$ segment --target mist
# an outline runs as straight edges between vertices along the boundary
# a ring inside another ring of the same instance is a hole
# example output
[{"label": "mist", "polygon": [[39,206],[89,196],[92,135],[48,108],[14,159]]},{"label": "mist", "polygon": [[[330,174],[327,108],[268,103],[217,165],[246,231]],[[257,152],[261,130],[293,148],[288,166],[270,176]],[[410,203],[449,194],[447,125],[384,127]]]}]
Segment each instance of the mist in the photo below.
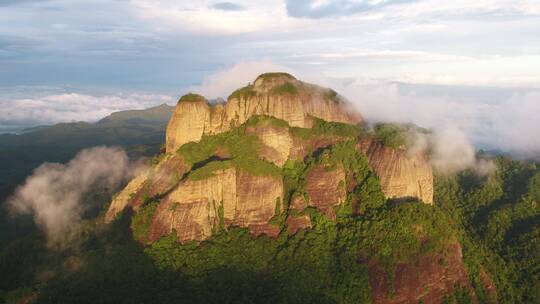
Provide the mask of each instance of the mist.
[{"label": "mist", "polygon": [[494,172],[496,168],[492,160],[478,157],[476,149],[463,131],[453,125],[436,129],[429,133],[425,133],[414,131],[410,131],[408,135],[408,142],[409,144],[408,153],[412,155],[419,153],[428,153],[430,162],[436,173],[442,175],[452,175],[465,170],[470,170],[481,176],[487,176]]},{"label": "mist", "polygon": [[141,168],[140,164],[130,162],[125,151],[119,148],[103,147],[95,147],[89,149],[81,150],[68,164],[46,163],[35,169],[32,175],[28,177],[24,183],[16,189],[14,193],[7,201],[11,216],[24,215],[32,215],[37,226],[43,230],[47,238],[48,244],[52,246],[64,244],[78,232],[84,213],[100,202],[87,199],[96,193],[104,193],[111,196],[125,181],[133,176]]},{"label": "mist", "polygon": [[294,70],[268,60],[242,62],[227,69],[223,69],[205,79],[202,85],[191,89],[210,97],[226,97],[235,89],[254,79],[258,73],[265,71],[288,71],[299,79],[334,89],[351,102],[369,123],[383,122],[412,123],[418,126],[434,130],[435,137],[429,141],[436,146],[437,159],[432,162],[443,172],[454,172],[460,168],[480,168],[476,162],[470,159],[477,149],[508,153],[515,157],[540,160],[540,137],[533,133],[540,129],[540,91],[538,88],[464,86],[452,85],[437,85],[397,82],[391,79],[371,79],[352,76],[348,78],[337,78],[314,72]]}]

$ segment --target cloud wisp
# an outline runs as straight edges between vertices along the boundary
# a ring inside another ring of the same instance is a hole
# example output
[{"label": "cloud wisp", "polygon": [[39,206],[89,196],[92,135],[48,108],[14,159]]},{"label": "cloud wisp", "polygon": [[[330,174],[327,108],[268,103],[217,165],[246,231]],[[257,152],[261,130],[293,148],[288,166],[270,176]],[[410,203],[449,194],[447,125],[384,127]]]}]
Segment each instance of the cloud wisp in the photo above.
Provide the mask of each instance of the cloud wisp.
[{"label": "cloud wisp", "polygon": [[46,163],[34,170],[33,174],[26,179],[25,183],[17,188],[15,193],[6,201],[11,215],[32,215],[37,225],[45,232],[49,245],[54,246],[61,246],[67,243],[71,238],[77,234],[80,222],[85,212],[99,203],[91,200],[92,193],[112,194],[121,184],[134,175],[136,171],[141,170],[140,166],[130,162],[125,152],[119,148],[101,147],[82,150],[68,164]]},{"label": "cloud wisp", "polygon": [[452,175],[465,170],[471,170],[481,176],[485,176],[494,172],[496,168],[493,162],[488,159],[480,158],[477,154],[477,150],[464,132],[455,126],[441,126],[429,133],[423,133],[412,130],[407,134],[409,145],[408,153],[414,155],[420,152],[430,154],[430,162],[436,173],[443,175]]}]

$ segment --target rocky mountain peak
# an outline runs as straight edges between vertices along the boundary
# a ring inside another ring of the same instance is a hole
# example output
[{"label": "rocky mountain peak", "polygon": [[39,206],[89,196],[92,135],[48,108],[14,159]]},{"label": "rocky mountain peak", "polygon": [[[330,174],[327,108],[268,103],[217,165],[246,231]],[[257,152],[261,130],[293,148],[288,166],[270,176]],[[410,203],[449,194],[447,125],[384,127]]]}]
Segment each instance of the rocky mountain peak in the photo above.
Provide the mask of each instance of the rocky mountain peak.
[{"label": "rocky mountain peak", "polygon": [[[303,82],[286,73],[269,73],[260,75],[253,83],[232,93],[225,103],[210,103],[201,95],[190,93],[180,99],[169,122],[166,133],[166,152],[149,172],[134,179],[113,201],[105,219],[111,221],[128,206],[136,212],[146,214],[151,206],[152,216],[146,220],[149,228],[137,238],[143,242],[153,242],[173,232],[179,242],[202,241],[212,237],[215,230],[236,227],[248,228],[253,235],[266,235],[276,238],[284,229],[293,234],[300,229],[309,229],[312,223],[307,211],[315,209],[335,221],[339,209],[351,208],[351,212],[361,213],[372,205],[382,204],[385,199],[419,199],[429,204],[433,201],[433,174],[426,155],[411,156],[400,148],[387,146],[364,129],[362,116],[332,90]],[[368,199],[365,193],[380,193]]]},{"label": "rocky mountain peak", "polygon": [[228,131],[232,127],[241,125],[254,115],[265,115],[274,117],[285,121],[292,126],[304,128],[311,127],[313,117],[327,121],[354,124],[360,124],[363,120],[359,112],[338,96],[336,92],[297,80],[291,75],[284,73],[268,73],[258,76],[254,83],[233,92],[226,103],[210,104],[202,96],[191,93],[180,98],[167,128],[166,136],[167,144],[167,152],[174,152],[182,145],[189,142],[197,142],[204,135],[214,135]]}]

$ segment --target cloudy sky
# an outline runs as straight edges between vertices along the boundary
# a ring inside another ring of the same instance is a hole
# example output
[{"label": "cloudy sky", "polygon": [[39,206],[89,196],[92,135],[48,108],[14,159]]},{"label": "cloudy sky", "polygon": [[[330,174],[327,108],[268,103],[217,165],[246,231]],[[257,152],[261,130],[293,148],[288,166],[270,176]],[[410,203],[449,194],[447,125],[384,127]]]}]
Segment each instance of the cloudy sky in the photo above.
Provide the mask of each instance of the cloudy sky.
[{"label": "cloudy sky", "polygon": [[204,0],[195,1],[167,0],[0,0],[0,132],[32,125],[77,120],[95,120],[113,111],[131,108],[141,108],[165,102],[172,104],[184,92],[197,90],[212,98],[227,95],[233,88],[248,82],[260,72],[272,70],[290,71],[300,78],[333,87],[356,104],[369,120],[411,121],[427,127],[449,124],[459,127],[480,147],[540,151],[540,138],[530,130],[540,130],[540,54],[540,0],[508,0],[276,0],[254,1],[232,0],[228,2]]}]

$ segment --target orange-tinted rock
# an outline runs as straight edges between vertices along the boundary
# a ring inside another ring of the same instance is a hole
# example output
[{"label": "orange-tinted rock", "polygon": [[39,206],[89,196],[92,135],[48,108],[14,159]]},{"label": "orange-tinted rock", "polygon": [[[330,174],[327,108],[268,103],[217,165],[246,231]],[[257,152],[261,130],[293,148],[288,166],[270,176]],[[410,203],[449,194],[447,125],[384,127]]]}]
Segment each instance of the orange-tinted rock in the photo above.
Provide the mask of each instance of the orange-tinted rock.
[{"label": "orange-tinted rock", "polygon": [[333,207],[338,205],[345,201],[346,197],[346,193],[344,185],[345,181],[345,171],[341,168],[330,170],[322,166],[317,166],[310,169],[306,177],[306,192],[309,197],[309,205],[315,207],[325,213],[331,218],[335,218],[335,213]]},{"label": "orange-tinted rock", "polygon": [[289,216],[286,221],[287,228],[289,235],[293,235],[297,233],[298,230],[303,229],[311,228],[311,220],[309,216],[305,215],[299,217]]},{"label": "orange-tinted rock", "polygon": [[144,198],[150,198],[162,195],[168,191],[177,184],[182,176],[186,171],[186,167],[182,158],[179,155],[173,154],[168,156],[155,167],[133,179],[113,200],[106,214],[105,219],[107,223],[111,222],[115,218],[117,214],[124,210],[128,206],[137,211],[144,202]]},{"label": "orange-tinted rock", "polygon": [[274,126],[266,124],[267,125],[258,126],[248,129],[248,132],[256,134],[262,146],[259,156],[262,159],[273,163],[279,167],[283,166],[289,157],[290,151],[293,144],[293,140],[289,132],[288,128]]},{"label": "orange-tinted rock", "polygon": [[433,171],[426,155],[420,152],[412,155],[403,149],[394,149],[386,147],[381,143],[371,138],[364,138],[358,144],[358,149],[367,155],[371,167],[380,178],[382,190],[386,197],[394,199],[407,198],[417,198],[428,204],[433,204]]},{"label": "orange-tinted rock", "polygon": [[257,237],[264,234],[272,238],[277,238],[280,232],[280,228],[272,224],[268,223],[263,223],[265,224],[257,224],[249,225],[248,227],[250,231],[251,235]]},{"label": "orange-tinted rock", "polygon": [[211,236],[213,230],[220,221],[218,212],[220,205],[223,205],[224,222],[226,227],[236,226],[248,228],[256,235],[263,233],[273,236],[277,233],[274,227],[269,226],[269,221],[275,215],[276,202],[283,199],[283,186],[281,178],[270,176],[253,176],[244,171],[233,168],[215,171],[211,176],[201,180],[187,180],[179,185],[162,199],[155,213],[150,231],[150,239],[154,241],[170,233],[175,230],[179,241],[184,242],[194,240],[201,241]]},{"label": "orange-tinted rock", "polygon": [[303,195],[297,195],[293,197],[290,208],[297,211],[302,212],[306,208],[308,207],[308,203]]},{"label": "orange-tinted rock", "polygon": [[169,234],[175,229],[178,240],[182,242],[194,240],[203,240],[211,236],[213,227],[219,223],[218,210],[220,204],[227,206],[235,203],[236,199],[236,169],[231,168],[223,170],[218,170],[211,176],[202,180],[188,180],[182,183],[162,199],[158,207],[154,216],[150,231],[150,239],[154,241],[165,235]]},{"label": "orange-tinted rock", "polygon": [[[225,104],[210,106],[204,98],[181,98],[177,105],[167,128],[166,139],[166,152],[174,152],[185,143],[200,140],[203,134],[216,134],[229,130],[232,125],[239,125],[245,122],[251,117],[257,115],[265,115],[284,120],[292,126],[301,127],[312,127],[312,116],[328,121],[341,122],[355,124],[362,122],[362,116],[353,109],[350,104],[328,95],[329,90],[305,83],[288,76],[279,75],[270,77],[259,77],[253,86],[248,87],[249,94],[233,94]],[[295,88],[293,92],[279,90],[285,83]]]},{"label": "orange-tinted rock", "polygon": [[[431,253],[420,257],[417,261],[410,261],[406,263],[398,263],[392,276],[393,280],[392,284],[387,283],[388,277],[385,269],[376,263],[370,263],[369,268],[370,283],[372,290],[372,295],[373,303],[378,304],[418,303],[421,301],[424,303],[442,303],[445,296],[452,293],[456,286],[463,288],[470,289],[470,284],[463,260],[461,247],[458,243],[454,243],[447,246],[444,252],[436,254]],[[393,293],[390,292],[390,286],[393,286]]]}]

